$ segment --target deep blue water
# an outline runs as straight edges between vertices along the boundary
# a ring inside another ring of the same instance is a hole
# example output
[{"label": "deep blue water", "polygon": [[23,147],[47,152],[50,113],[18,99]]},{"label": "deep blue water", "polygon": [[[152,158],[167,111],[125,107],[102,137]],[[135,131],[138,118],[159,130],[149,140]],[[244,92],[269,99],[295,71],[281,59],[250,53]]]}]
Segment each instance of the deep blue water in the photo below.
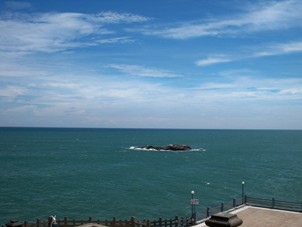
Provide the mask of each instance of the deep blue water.
[{"label": "deep blue water", "polygon": [[[213,206],[241,195],[241,182],[245,180],[245,190],[248,195],[259,197],[296,201],[302,201],[302,131],[238,130],[179,130],[123,129],[66,129],[44,128],[0,128],[0,225],[12,219],[23,220],[47,219],[48,215],[55,215],[59,218],[67,217],[76,219],[92,217],[102,219],[114,217],[127,218],[134,216],[139,219],[150,218],[171,218],[175,216],[190,216],[190,206],[191,190],[195,190],[195,197],[199,199],[198,211],[208,206]],[[171,143],[186,144],[198,150],[186,152],[167,152],[131,150],[130,146],[155,145],[166,145]]]}]

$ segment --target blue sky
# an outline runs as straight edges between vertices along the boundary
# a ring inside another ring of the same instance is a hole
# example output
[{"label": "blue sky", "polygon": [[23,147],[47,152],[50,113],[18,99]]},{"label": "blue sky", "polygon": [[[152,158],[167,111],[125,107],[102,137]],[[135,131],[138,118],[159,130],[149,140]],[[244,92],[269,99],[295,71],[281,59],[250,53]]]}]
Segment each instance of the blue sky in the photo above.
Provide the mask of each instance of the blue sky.
[{"label": "blue sky", "polygon": [[81,0],[73,0],[33,1],[0,1],[0,126],[69,127],[159,128],[254,129],[302,129],[302,0],[271,1],[207,0],[165,0],[157,1],[125,0],[121,1]]}]

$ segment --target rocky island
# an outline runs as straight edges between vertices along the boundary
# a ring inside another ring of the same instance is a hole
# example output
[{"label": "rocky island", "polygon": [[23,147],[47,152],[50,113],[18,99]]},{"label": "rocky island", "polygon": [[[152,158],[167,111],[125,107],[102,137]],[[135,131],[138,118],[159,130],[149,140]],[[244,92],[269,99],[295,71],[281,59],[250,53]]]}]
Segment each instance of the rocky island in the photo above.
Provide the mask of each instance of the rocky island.
[{"label": "rocky island", "polygon": [[192,148],[188,145],[171,144],[170,145],[164,146],[156,146],[148,145],[140,147],[139,147],[140,149],[155,150],[160,150],[169,151],[167,150],[176,151],[182,151],[191,150]]}]

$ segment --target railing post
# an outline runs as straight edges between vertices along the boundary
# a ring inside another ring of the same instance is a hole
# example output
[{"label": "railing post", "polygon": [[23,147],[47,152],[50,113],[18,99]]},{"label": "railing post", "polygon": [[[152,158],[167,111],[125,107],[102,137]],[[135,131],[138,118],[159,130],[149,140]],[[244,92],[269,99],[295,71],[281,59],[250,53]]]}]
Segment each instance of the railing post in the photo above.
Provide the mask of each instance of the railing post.
[{"label": "railing post", "polygon": [[184,226],[183,222],[184,224],[184,221],[182,217],[180,221],[181,221],[181,226],[183,227]]},{"label": "railing post", "polygon": [[48,225],[46,226],[51,227],[52,219],[49,215],[48,220]]},{"label": "railing post", "polygon": [[179,223],[178,216],[175,216],[175,226],[179,226]]},{"label": "railing post", "polygon": [[188,218],[185,218],[186,223],[185,224],[186,227],[190,226],[189,225],[189,221]]},{"label": "railing post", "polygon": [[153,227],[154,227],[158,226],[156,224],[156,220],[154,220],[153,223]]},{"label": "railing post", "polygon": [[159,227],[163,226],[162,225],[162,218],[159,218]]},{"label": "railing post", "polygon": [[272,198],[272,208],[275,208],[275,198]]},{"label": "railing post", "polygon": [[207,206],[206,217],[209,217],[210,215],[210,208],[208,207]]},{"label": "railing post", "polygon": [[167,227],[167,219],[165,219],[164,224],[165,227]]},{"label": "railing post", "polygon": [[112,227],[116,227],[116,223],[117,223],[116,217],[114,217],[113,216]]},{"label": "railing post", "polygon": [[225,211],[224,210],[224,203],[221,203],[221,212]]},{"label": "railing post", "polygon": [[236,205],[236,200],[237,199],[233,198],[233,209]]},{"label": "railing post", "polygon": [[64,217],[64,226],[67,227],[67,217]]}]

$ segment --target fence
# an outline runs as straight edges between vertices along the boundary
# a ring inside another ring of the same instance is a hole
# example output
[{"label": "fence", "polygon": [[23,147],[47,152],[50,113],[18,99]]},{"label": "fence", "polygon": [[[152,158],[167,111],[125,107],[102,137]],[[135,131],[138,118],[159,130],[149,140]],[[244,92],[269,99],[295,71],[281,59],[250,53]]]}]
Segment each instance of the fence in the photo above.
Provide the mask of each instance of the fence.
[{"label": "fence", "polygon": [[[98,224],[110,227],[188,227],[193,225],[191,218],[184,218],[176,216],[174,219],[164,219],[160,218],[157,220],[152,220],[154,221],[147,220],[139,221],[134,218],[132,218],[129,220],[116,220],[118,219],[114,218],[111,220],[92,220],[94,219],[90,218],[87,220],[70,220],[65,217],[63,220],[56,220],[57,224],[58,227],[73,227],[77,226],[91,223],[96,224]],[[23,227],[51,227],[51,220],[45,221],[39,219],[34,223],[30,223],[25,221],[22,226]],[[5,225],[2,226],[5,227]]]},{"label": "fence", "polygon": [[158,220],[152,221],[151,222],[147,220],[146,222],[145,220],[139,223],[139,226],[142,227],[186,227],[194,225],[191,219],[192,218],[178,218],[177,216],[173,219],[168,219],[170,220],[164,219],[164,220],[160,218]]},{"label": "fence", "polygon": [[212,215],[217,213],[222,212],[236,208],[243,205],[246,202],[241,198],[235,198],[230,201],[225,203],[220,203],[219,205],[212,207],[208,207],[205,209],[204,209],[197,213],[197,219],[200,220],[205,219]]},{"label": "fence", "polygon": [[213,207],[208,207],[205,209],[197,213],[199,221],[200,220],[207,218],[213,214],[215,214],[219,212],[222,212],[237,208],[244,205],[247,205],[259,207],[276,209],[285,210],[289,211],[302,212],[302,201],[300,202],[296,202],[280,200],[276,200],[275,198],[269,199],[257,198],[245,195],[243,198],[238,198],[231,201],[227,203],[222,203],[217,206]]},{"label": "fence", "polygon": [[[235,209],[241,206],[248,205],[259,207],[269,208],[299,212],[302,212],[302,201],[297,202],[278,200],[274,198],[270,199],[257,198],[245,195],[245,196],[233,200],[227,203],[222,203],[218,206],[212,207],[208,207],[195,214],[198,221],[201,222],[213,214],[220,212],[228,211],[232,209]],[[87,220],[70,220],[65,217],[63,220],[57,220],[58,227],[73,227],[86,224],[93,223],[99,224],[110,227],[188,227],[194,225],[192,218],[180,218],[176,216],[174,219],[164,219],[160,218],[157,220],[149,221],[151,220],[146,220],[140,221],[132,217],[130,220],[117,220],[115,217],[111,220],[93,220],[91,217]],[[51,220],[44,221],[37,219],[36,223],[29,223],[25,221],[22,227],[51,227]]]},{"label": "fence", "polygon": [[117,220],[115,217],[111,220],[94,220],[91,218],[90,218],[87,220],[68,220],[66,216],[64,219],[65,220],[57,220],[58,227],[73,227],[85,224],[93,223],[100,224],[105,226],[114,227],[136,227],[138,223],[138,222],[136,219],[132,218],[129,220]]},{"label": "fence", "polygon": [[258,198],[247,196],[245,196],[245,198],[246,204],[254,206],[268,208],[284,210],[300,212],[302,212],[302,201],[300,202],[285,201],[281,200],[276,200],[275,198],[269,199]]}]

